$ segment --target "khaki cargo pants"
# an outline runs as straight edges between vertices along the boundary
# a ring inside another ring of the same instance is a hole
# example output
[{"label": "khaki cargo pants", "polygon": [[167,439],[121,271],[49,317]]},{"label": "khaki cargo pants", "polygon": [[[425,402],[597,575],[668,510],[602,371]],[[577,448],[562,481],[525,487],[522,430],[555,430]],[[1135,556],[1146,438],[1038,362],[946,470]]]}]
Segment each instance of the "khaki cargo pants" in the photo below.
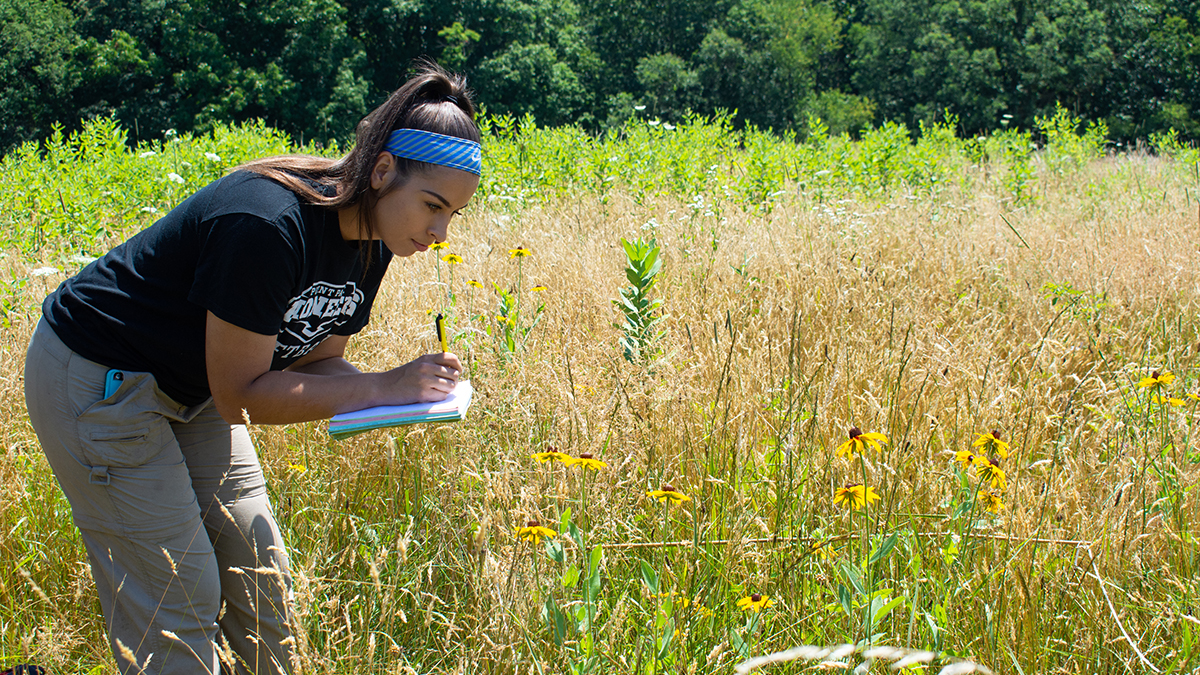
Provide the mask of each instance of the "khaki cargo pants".
[{"label": "khaki cargo pants", "polygon": [[[210,402],[187,409],[163,394],[151,374],[128,372],[115,395],[103,398],[107,367],[72,352],[43,320],[34,333],[26,358],[25,391],[30,417],[44,452],[68,500],[88,554],[114,656],[120,673],[277,673],[290,671],[289,607],[291,582],[283,542],[273,515],[257,456],[245,426],[225,423]],[[237,657],[235,668],[219,657],[225,643]]]}]

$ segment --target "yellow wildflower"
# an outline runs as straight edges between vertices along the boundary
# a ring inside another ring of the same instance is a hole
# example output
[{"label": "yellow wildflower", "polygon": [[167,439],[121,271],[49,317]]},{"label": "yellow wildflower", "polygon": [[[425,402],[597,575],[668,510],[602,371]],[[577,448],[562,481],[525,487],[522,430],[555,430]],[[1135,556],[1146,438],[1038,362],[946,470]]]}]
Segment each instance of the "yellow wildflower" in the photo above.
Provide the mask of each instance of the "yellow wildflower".
[{"label": "yellow wildflower", "polygon": [[999,466],[999,460],[995,458],[980,457],[976,462],[977,468],[980,478],[989,482],[994,489],[1003,490],[1006,486],[1006,474]]},{"label": "yellow wildflower", "polygon": [[594,458],[593,454],[587,453],[581,453],[579,457],[571,459],[568,463],[570,465],[577,465],[587,469],[591,469],[597,471],[608,466],[605,462]]},{"label": "yellow wildflower", "polygon": [[836,454],[850,459],[856,454],[865,451],[868,446],[878,451],[882,450],[880,445],[888,443],[888,439],[884,434],[874,432],[864,433],[857,427],[852,427],[849,432],[849,439],[837,447]]},{"label": "yellow wildflower", "polygon": [[536,285],[532,287],[531,286],[530,291],[535,292],[540,292],[548,290],[548,286],[544,285]]},{"label": "yellow wildflower", "polygon": [[435,250],[440,250],[448,247],[448,243],[444,242],[436,242],[430,246],[430,249]]},{"label": "yellow wildflower", "polygon": [[771,598],[757,593],[752,594],[737,601],[737,606],[744,611],[753,611],[757,613],[768,607],[772,606],[773,602]]},{"label": "yellow wildflower", "polygon": [[1000,430],[992,430],[991,432],[978,434],[978,438],[973,442],[973,447],[984,447],[983,453],[989,453],[993,450],[1001,459],[1007,459],[1009,452],[1009,444],[1000,439]]},{"label": "yellow wildflower", "polygon": [[673,504],[679,504],[690,500],[689,496],[677,491],[674,487],[669,484],[664,484],[660,490],[650,491],[646,494],[651,497],[663,503],[669,502]]},{"label": "yellow wildflower", "polygon": [[1158,371],[1153,371],[1151,375],[1140,380],[1138,384],[1139,388],[1162,388],[1170,384],[1174,381],[1175,377],[1172,373],[1168,372],[1161,373]]},{"label": "yellow wildflower", "polygon": [[510,259],[517,259],[531,256],[532,255],[531,251],[522,247],[517,247],[509,250]]},{"label": "yellow wildflower", "polygon": [[483,284],[473,278],[466,283],[470,286],[480,289],[484,288]]},{"label": "yellow wildflower", "polygon": [[516,537],[520,540],[529,542],[535,545],[539,543],[542,538],[550,538],[556,536],[557,533],[552,529],[542,526],[536,521],[528,521],[527,526],[516,528]]},{"label": "yellow wildflower", "polygon": [[961,467],[965,472],[975,461],[975,455],[969,450],[960,450],[955,453],[955,461],[959,463]]},{"label": "yellow wildflower", "polygon": [[555,459],[569,466],[575,462],[574,458],[567,454],[559,451],[550,446],[549,450],[533,454],[531,457],[541,463],[545,463]]},{"label": "yellow wildflower", "polygon": [[1152,403],[1159,405],[1163,405],[1180,406],[1184,405],[1184,400],[1177,398],[1168,396],[1154,395],[1152,398]]},{"label": "yellow wildflower", "polygon": [[837,490],[834,497],[834,504],[845,503],[846,507],[855,510],[862,508],[880,500],[880,496],[872,488],[857,484],[849,484]]},{"label": "yellow wildflower", "polygon": [[451,253],[444,255],[441,259],[449,264],[458,264],[463,262],[463,258],[456,254]]},{"label": "yellow wildflower", "polygon": [[836,552],[831,542],[827,540],[822,541],[816,541],[811,543],[807,550],[807,556],[816,556],[823,560],[827,560]]},{"label": "yellow wildflower", "polygon": [[977,492],[977,499],[979,503],[985,507],[987,511],[998,514],[1005,506],[998,491],[988,489],[984,489]]}]

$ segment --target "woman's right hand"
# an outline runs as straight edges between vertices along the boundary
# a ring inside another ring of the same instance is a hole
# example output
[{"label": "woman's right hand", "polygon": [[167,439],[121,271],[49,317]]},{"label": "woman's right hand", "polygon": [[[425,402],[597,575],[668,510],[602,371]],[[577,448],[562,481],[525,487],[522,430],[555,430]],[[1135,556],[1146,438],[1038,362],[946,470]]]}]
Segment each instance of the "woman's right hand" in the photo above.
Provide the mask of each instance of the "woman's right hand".
[{"label": "woman's right hand", "polygon": [[461,362],[455,354],[438,352],[424,355],[410,362],[386,372],[388,383],[388,398],[396,397],[396,404],[420,402],[435,402],[444,400],[455,387],[463,370]]}]

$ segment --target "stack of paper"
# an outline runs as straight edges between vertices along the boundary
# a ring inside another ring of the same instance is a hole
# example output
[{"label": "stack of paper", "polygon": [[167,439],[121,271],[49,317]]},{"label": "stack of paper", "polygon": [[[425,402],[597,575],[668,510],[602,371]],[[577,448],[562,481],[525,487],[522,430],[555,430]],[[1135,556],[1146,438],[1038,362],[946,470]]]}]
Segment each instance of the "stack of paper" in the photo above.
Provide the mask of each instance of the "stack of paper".
[{"label": "stack of paper", "polygon": [[432,403],[419,403],[396,406],[380,406],[336,415],[329,422],[329,432],[332,437],[339,440],[360,433],[374,429],[426,422],[449,422],[463,419],[471,403],[473,389],[469,381],[464,380],[458,382],[455,388],[445,400]]}]

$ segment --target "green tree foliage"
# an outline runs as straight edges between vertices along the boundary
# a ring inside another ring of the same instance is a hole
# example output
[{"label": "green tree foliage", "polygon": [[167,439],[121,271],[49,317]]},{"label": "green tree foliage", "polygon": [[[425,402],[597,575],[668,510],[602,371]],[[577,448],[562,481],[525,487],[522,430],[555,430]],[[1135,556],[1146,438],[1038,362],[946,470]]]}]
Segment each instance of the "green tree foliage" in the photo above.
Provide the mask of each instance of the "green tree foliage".
[{"label": "green tree foliage", "polygon": [[78,80],[78,74],[72,67],[72,54],[77,47],[79,38],[74,28],[75,18],[66,8],[52,0],[0,0],[0,121],[0,147],[42,136],[45,132],[44,121],[77,115],[68,102]]},{"label": "green tree foliage", "polygon": [[834,136],[896,121],[914,132],[952,113],[965,134],[1007,128],[1032,129],[1060,103],[1074,115],[1103,122],[1118,139],[1143,138],[1175,128],[1184,142],[1200,138],[1200,0],[1041,0],[406,0],[0,0],[0,148],[47,136],[56,122],[69,132],[87,118],[113,116],[129,129],[131,141],[159,137],[168,129],[202,132],[222,123],[260,119],[302,140],[347,140],[357,119],[403,82],[417,58],[430,58],[468,74],[486,110],[549,125],[575,123],[588,132],[618,129],[635,115],[679,124],[689,113],[710,116],[729,110],[731,124],[805,135],[810,117],[819,117]]}]

